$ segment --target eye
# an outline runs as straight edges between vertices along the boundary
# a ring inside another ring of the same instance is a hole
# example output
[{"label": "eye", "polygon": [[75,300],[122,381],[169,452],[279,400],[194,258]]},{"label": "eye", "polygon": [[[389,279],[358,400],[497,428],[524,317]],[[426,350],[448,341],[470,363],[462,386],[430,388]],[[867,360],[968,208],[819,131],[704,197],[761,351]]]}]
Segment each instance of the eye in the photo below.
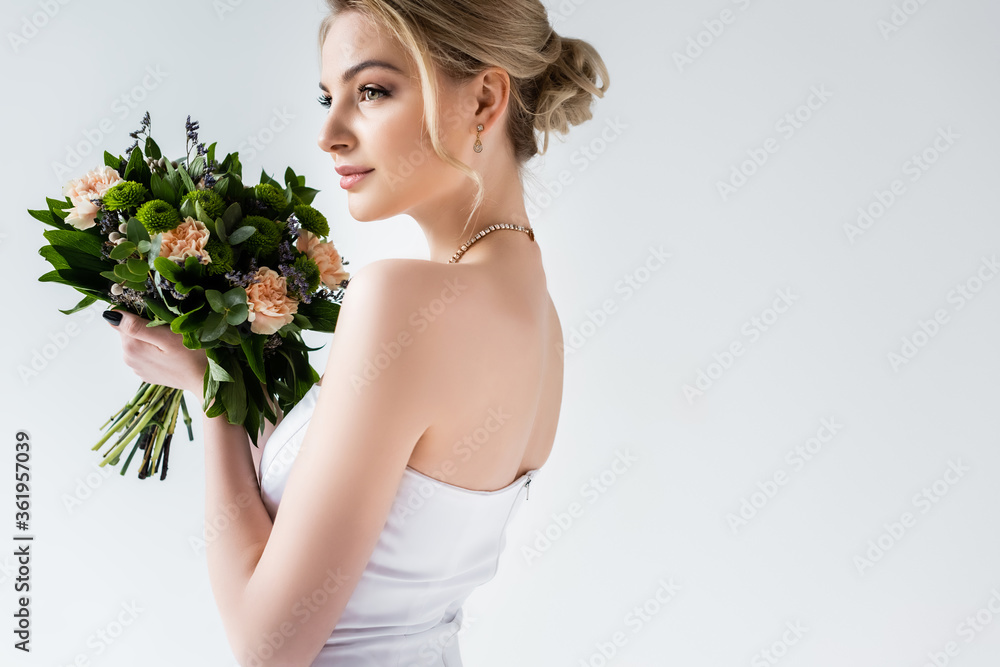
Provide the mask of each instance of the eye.
[{"label": "eye", "polygon": [[326,108],[330,108],[332,99],[331,97],[322,95],[317,98],[319,103]]},{"label": "eye", "polygon": [[388,91],[375,88],[369,85],[363,85],[358,87],[358,92],[363,95],[363,101],[376,101],[379,97],[372,98],[365,93],[376,93],[383,97],[389,96]]}]

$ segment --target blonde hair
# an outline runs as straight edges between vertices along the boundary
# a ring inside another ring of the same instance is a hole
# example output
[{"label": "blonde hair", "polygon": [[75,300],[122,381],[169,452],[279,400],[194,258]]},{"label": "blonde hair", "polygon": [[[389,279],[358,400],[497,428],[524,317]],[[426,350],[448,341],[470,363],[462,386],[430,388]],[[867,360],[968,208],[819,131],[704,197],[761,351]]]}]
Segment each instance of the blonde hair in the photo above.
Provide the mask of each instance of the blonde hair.
[{"label": "blonde hair", "polygon": [[[550,133],[567,134],[571,125],[578,125],[592,118],[591,105],[595,97],[603,97],[610,83],[606,66],[595,48],[585,41],[559,36],[549,24],[547,12],[539,0],[492,0],[486,3],[469,0],[327,0],[329,12],[318,29],[320,51],[333,20],[344,11],[355,10],[363,13],[398,39],[417,65],[423,94],[424,112],[433,149],[442,160],[463,172],[477,184],[477,192],[465,227],[484,200],[482,176],[466,164],[446,152],[438,135],[438,90],[433,72],[439,71],[457,81],[467,80],[494,65],[508,72],[511,84],[506,129],[518,167],[519,176],[523,176],[523,166],[533,155],[546,153]],[[539,151],[536,131],[542,135],[543,145]]]}]

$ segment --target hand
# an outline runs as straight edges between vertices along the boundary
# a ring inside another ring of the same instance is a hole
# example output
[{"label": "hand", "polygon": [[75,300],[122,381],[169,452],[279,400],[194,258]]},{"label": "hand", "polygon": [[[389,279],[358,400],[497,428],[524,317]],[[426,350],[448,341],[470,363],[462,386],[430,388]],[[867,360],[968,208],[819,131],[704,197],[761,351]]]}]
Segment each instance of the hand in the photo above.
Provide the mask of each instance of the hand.
[{"label": "hand", "polygon": [[112,320],[108,321],[121,335],[124,362],[145,382],[191,391],[201,399],[205,372],[208,362],[205,349],[191,350],[183,345],[183,335],[172,332],[168,324],[146,328],[149,320],[122,310],[105,311],[121,315],[121,320],[116,326]]}]

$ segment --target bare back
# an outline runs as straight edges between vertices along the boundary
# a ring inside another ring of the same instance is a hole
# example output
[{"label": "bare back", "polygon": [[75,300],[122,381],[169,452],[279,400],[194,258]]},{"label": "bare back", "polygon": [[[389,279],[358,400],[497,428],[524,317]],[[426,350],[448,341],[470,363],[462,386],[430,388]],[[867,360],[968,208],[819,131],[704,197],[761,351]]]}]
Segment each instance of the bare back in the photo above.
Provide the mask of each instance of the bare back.
[{"label": "bare back", "polygon": [[[561,406],[563,383],[562,328],[547,288],[538,247],[533,243],[505,251],[507,256],[488,263],[462,262],[446,265],[411,259],[392,260],[408,264],[415,281],[407,287],[415,294],[409,333],[418,337],[434,329],[436,356],[426,362],[442,409],[417,442],[408,463],[411,468],[446,483],[472,490],[493,491],[504,487],[528,470],[540,468],[548,459],[553,446]],[[257,447],[252,447],[255,467],[259,466],[262,447],[276,426],[268,424]]]},{"label": "bare back", "polygon": [[425,294],[435,294],[439,285],[452,278],[458,295],[428,327],[442,326],[435,334],[446,339],[443,356],[435,362],[436,387],[444,408],[417,443],[408,464],[416,470],[444,482],[472,490],[490,491],[503,488],[529,469],[539,468],[547,461],[553,446],[561,404],[563,382],[562,333],[558,315],[548,292],[537,244],[511,245],[507,256],[494,262],[443,265],[427,263]]}]

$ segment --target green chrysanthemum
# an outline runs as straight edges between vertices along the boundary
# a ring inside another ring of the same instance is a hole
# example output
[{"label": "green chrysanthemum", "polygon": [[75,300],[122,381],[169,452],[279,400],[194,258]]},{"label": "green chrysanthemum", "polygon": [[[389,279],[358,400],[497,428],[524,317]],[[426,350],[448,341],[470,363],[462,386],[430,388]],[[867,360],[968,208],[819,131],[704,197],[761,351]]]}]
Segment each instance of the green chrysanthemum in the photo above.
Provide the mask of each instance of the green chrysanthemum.
[{"label": "green chrysanthemum", "polygon": [[264,183],[254,186],[254,198],[276,211],[280,211],[285,208],[286,204],[285,199],[285,193],[280,189],[269,183]]},{"label": "green chrysanthemum", "polygon": [[132,181],[125,181],[114,186],[106,191],[103,197],[103,203],[106,209],[111,210],[117,210],[133,208],[140,206],[144,201],[148,194],[148,190],[140,183]]},{"label": "green chrysanthemum", "polygon": [[151,235],[173,229],[180,223],[181,219],[178,210],[164,200],[154,199],[142,205],[138,210],[135,217],[140,221]]},{"label": "green chrysanthemum", "polygon": [[221,275],[232,270],[232,263],[234,257],[232,247],[214,235],[210,237],[205,246],[205,250],[211,259],[211,262],[205,266],[206,271],[208,275]]},{"label": "green chrysanthemum", "polygon": [[226,204],[220,195],[213,190],[194,190],[187,193],[183,196],[182,201],[193,200],[199,202],[209,216],[214,219],[220,217],[224,212],[226,208]]},{"label": "green chrysanthemum", "polygon": [[[321,278],[321,273],[319,268],[315,261],[311,259],[306,255],[302,254],[294,260],[292,267],[297,271],[301,272],[307,283],[307,293],[313,293],[319,286]],[[300,300],[304,295],[298,295]]]},{"label": "green chrysanthemum", "polygon": [[257,231],[243,242],[243,247],[257,257],[270,255],[276,252],[281,239],[281,227],[275,222],[261,216],[246,216],[242,222],[243,226],[253,226]]},{"label": "green chrysanthemum", "polygon": [[305,204],[301,204],[294,207],[294,213],[300,222],[301,228],[311,232],[319,237],[324,238],[328,235],[330,230],[328,222],[324,215],[314,208]]}]

